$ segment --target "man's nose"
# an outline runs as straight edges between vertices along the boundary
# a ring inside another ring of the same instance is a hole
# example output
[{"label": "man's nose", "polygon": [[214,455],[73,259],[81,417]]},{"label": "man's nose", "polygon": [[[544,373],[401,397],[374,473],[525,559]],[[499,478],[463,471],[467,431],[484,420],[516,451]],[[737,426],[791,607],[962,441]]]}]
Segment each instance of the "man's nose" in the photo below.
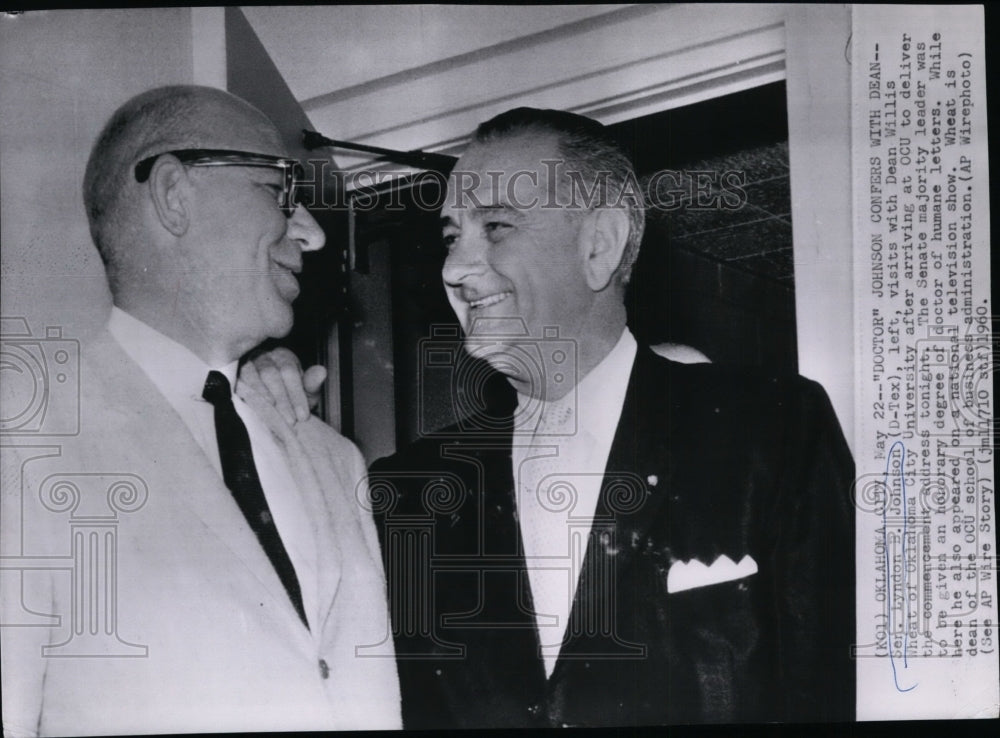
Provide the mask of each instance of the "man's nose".
[{"label": "man's nose", "polygon": [[293,212],[289,220],[287,230],[287,237],[299,246],[303,252],[320,250],[325,245],[325,233],[305,207],[300,205]]},{"label": "man's nose", "polygon": [[473,236],[463,234],[455,237],[446,256],[442,270],[442,278],[446,285],[453,287],[459,286],[472,277],[483,273],[487,268],[485,244],[479,239]]}]

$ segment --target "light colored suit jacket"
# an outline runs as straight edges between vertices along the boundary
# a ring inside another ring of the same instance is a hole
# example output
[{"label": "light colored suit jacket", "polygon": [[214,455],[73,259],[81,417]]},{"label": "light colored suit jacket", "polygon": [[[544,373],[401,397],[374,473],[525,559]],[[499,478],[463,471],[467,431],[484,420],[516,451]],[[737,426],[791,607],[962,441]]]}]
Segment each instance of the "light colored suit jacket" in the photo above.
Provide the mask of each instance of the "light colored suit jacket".
[{"label": "light colored suit jacket", "polygon": [[[10,439],[18,448],[3,448],[2,570],[2,676],[4,733],[9,735],[290,730],[400,727],[399,690],[387,612],[383,569],[371,516],[362,504],[367,490],[364,461],[355,446],[315,418],[290,429],[269,405],[251,396],[247,400],[276,436],[304,498],[318,543],[318,606],[312,633],[302,624],[272,566],[219,475],[174,410],[108,333],[102,333],[81,348],[78,436],[56,438],[28,436]],[[76,413],[71,401],[46,411]]]}]

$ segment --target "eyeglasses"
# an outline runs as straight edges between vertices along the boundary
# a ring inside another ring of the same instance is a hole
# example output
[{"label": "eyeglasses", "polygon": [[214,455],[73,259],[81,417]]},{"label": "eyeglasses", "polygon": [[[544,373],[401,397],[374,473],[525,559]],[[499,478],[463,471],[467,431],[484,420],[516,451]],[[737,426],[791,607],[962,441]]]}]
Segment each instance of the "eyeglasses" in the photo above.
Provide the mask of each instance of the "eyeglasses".
[{"label": "eyeglasses", "polygon": [[302,166],[297,161],[280,157],[233,150],[205,149],[184,149],[163,152],[139,161],[135,166],[134,172],[136,180],[141,183],[148,180],[154,163],[161,156],[168,154],[173,156],[185,165],[196,167],[241,166],[267,168],[280,170],[283,176],[279,207],[286,217],[291,217],[297,206],[295,199],[296,184],[303,179],[304,174]]}]

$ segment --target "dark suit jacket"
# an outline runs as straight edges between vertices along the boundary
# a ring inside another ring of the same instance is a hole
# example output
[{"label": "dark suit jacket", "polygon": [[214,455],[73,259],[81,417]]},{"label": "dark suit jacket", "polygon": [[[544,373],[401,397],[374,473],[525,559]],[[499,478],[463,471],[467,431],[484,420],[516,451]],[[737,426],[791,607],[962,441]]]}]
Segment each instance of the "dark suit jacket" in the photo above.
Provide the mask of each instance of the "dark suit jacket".
[{"label": "dark suit jacket", "polygon": [[[386,564],[402,690],[405,727],[622,726],[672,723],[854,720],[854,627],[853,462],[826,395],[818,384],[796,376],[768,377],[713,365],[678,365],[639,348],[610,455],[567,632],[552,678],[545,680],[517,523],[511,462],[512,422],[468,421],[373,464],[370,479]],[[756,575],[668,594],[667,573],[672,563],[695,559],[711,564],[722,553],[737,562],[748,553],[759,565]]]}]

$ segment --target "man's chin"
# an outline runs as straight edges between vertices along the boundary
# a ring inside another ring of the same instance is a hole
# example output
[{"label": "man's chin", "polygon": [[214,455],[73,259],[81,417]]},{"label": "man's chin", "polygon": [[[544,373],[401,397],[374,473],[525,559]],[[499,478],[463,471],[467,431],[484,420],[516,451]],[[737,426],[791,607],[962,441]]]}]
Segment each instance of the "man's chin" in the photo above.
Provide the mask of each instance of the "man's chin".
[{"label": "man's chin", "polygon": [[269,325],[268,337],[278,339],[283,338],[290,333],[294,324],[294,313],[290,304],[285,303],[282,308],[275,310]]},{"label": "man's chin", "polygon": [[518,316],[498,315],[487,316],[473,314],[470,318],[463,322],[464,331],[466,336],[474,339],[487,340],[497,338],[511,337],[521,339],[529,337],[529,329],[524,319]]},{"label": "man's chin", "polygon": [[465,341],[464,346],[466,353],[470,356],[487,364],[495,371],[505,376],[510,383],[518,390],[530,394],[530,388],[540,380],[539,369],[530,353],[524,351],[523,347],[517,348],[512,348],[504,343],[496,340],[478,340],[474,339]]}]

